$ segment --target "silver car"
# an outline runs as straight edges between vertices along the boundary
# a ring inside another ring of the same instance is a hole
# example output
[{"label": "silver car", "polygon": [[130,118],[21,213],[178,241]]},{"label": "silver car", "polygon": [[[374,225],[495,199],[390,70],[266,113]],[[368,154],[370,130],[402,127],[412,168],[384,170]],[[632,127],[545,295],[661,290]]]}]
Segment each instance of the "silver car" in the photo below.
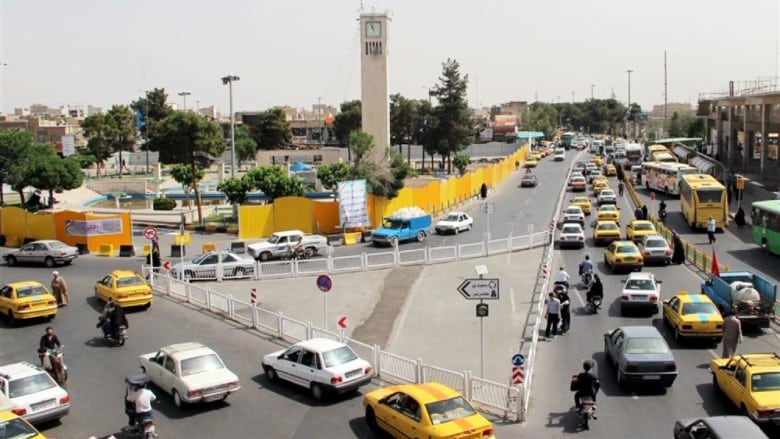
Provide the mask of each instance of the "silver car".
[{"label": "silver car", "polygon": [[222,278],[246,278],[254,275],[255,265],[255,261],[250,257],[244,257],[226,250],[208,251],[207,252],[189,261],[173,265],[171,269],[171,277],[178,278],[182,273],[185,280],[197,280],[216,279],[218,266],[221,262]]},{"label": "silver car", "polygon": [[70,265],[78,256],[79,252],[77,247],[70,246],[58,240],[39,240],[24,244],[21,248],[8,251],[4,256],[6,263],[11,266],[21,263],[43,264],[47,267],[52,267],[59,263],[66,265]]},{"label": "silver car", "polygon": [[661,235],[654,234],[644,236],[639,243],[638,246],[642,254],[645,265],[654,262],[666,265],[670,264],[673,253],[673,251],[670,247],[667,240]]},{"label": "silver car", "polygon": [[629,383],[640,384],[649,384],[655,386],[671,387],[678,374],[675,359],[667,343],[656,327],[652,326],[624,326],[604,334],[604,350],[607,361],[614,365],[618,384],[622,386]]}]

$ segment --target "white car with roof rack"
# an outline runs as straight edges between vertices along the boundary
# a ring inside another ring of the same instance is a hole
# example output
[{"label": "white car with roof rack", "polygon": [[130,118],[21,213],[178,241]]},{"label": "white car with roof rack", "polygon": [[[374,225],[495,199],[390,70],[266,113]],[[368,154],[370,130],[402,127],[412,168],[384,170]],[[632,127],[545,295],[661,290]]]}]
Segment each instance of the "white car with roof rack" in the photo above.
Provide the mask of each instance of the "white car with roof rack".
[{"label": "white car with roof rack", "polygon": [[32,424],[36,424],[59,419],[68,414],[70,409],[70,398],[68,392],[57,384],[47,371],[39,366],[26,361],[0,366],[0,392],[8,397],[9,402],[15,407],[10,410]]}]

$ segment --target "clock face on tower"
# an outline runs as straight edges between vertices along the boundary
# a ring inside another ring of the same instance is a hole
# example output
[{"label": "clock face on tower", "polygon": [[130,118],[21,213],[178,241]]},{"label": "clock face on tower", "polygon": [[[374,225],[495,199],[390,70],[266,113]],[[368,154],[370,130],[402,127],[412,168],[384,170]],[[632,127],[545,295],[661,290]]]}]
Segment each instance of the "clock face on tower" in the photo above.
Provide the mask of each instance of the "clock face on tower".
[{"label": "clock face on tower", "polygon": [[382,35],[382,23],[379,21],[367,21],[365,24],[365,37],[370,38],[380,38]]}]

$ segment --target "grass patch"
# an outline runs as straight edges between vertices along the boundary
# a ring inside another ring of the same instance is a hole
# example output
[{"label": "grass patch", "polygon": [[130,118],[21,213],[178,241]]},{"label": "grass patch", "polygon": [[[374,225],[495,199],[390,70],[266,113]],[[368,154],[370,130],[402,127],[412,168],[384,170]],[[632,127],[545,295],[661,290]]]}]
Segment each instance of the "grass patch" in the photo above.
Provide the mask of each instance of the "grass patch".
[{"label": "grass patch", "polygon": [[230,215],[217,214],[207,216],[204,220],[205,223],[216,223],[228,225],[237,225],[237,220]]}]

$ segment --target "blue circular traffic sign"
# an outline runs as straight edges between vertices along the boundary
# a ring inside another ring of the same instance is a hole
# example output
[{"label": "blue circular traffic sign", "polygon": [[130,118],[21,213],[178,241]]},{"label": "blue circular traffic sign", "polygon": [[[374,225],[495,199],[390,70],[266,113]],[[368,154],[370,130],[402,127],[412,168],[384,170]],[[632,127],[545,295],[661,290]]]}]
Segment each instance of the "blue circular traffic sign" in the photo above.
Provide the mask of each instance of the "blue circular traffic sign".
[{"label": "blue circular traffic sign", "polygon": [[321,275],[319,275],[316,279],[317,288],[321,290],[321,291],[326,292],[330,291],[332,287],[332,280],[328,275],[324,274]]},{"label": "blue circular traffic sign", "polygon": [[511,361],[514,367],[515,366],[521,366],[524,364],[525,358],[523,354],[519,353],[513,355]]}]

